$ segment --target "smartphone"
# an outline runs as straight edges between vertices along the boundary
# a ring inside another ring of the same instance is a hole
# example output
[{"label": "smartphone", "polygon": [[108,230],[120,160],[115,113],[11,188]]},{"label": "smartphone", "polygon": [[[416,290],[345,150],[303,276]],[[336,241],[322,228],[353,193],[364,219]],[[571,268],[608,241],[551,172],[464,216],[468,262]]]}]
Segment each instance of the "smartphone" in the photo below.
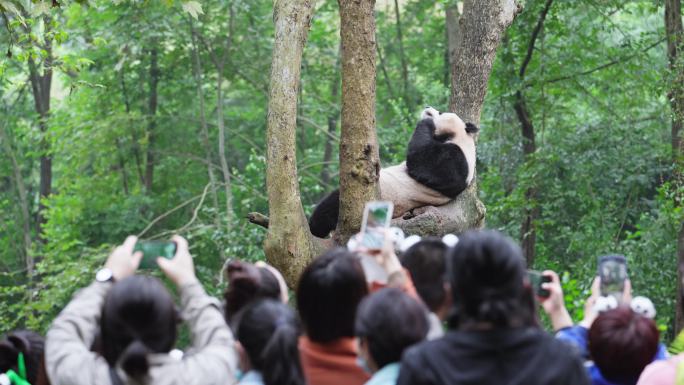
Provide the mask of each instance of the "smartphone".
[{"label": "smartphone", "polygon": [[600,279],[600,292],[601,296],[612,296],[616,298],[619,304],[623,302],[623,295],[625,282],[628,277],[627,270],[627,265],[626,258],[621,255],[609,255],[599,257],[598,264],[598,275]]},{"label": "smartphone", "polygon": [[176,246],[175,242],[169,241],[138,241],[133,250],[134,252],[141,251],[143,255],[139,268],[145,269],[156,268],[157,266],[156,260],[159,256],[167,259],[171,259],[175,256],[176,250]]},{"label": "smartphone", "polygon": [[551,276],[545,275],[541,272],[532,270],[528,270],[528,278],[536,296],[542,298],[547,298],[550,296],[550,292],[546,289],[542,288],[542,284],[551,282]]},{"label": "smartphone", "polygon": [[384,229],[389,228],[393,212],[393,203],[389,201],[372,201],[365,204],[361,232],[362,236],[361,241],[361,245],[369,249],[380,249],[384,246],[385,234]]}]

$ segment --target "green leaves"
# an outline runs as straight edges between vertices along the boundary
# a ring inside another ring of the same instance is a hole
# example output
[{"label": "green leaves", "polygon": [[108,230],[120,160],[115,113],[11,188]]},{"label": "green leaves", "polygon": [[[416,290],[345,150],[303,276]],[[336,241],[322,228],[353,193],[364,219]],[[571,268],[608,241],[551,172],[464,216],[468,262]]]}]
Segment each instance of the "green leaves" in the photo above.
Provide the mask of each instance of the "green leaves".
[{"label": "green leaves", "polygon": [[204,14],[203,10],[202,9],[202,5],[197,1],[184,1],[182,4],[182,9],[186,12],[190,14],[194,19],[198,19],[198,16]]}]

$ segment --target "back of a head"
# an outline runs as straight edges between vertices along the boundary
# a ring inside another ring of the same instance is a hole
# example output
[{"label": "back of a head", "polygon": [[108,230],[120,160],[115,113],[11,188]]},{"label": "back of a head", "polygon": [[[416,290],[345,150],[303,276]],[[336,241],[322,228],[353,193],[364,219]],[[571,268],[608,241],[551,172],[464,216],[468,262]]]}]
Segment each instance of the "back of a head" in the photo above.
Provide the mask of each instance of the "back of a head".
[{"label": "back of a head", "polygon": [[412,345],[425,339],[429,328],[425,307],[415,299],[395,288],[385,288],[366,297],[359,306],[355,327],[356,336],[367,339],[369,351],[378,368],[381,368],[388,364],[400,361],[403,351]]},{"label": "back of a head", "polygon": [[150,353],[163,353],[171,350],[176,340],[178,316],[171,295],[157,278],[135,275],[115,283],[108,293],[103,307],[101,325],[102,350],[104,358],[113,367],[120,361],[124,371],[131,377],[140,378],[147,374],[149,366],[146,355]]},{"label": "back of a head", "polygon": [[12,370],[19,374],[18,366],[19,354],[23,355],[28,382],[32,384],[45,384],[47,379],[43,366],[44,348],[45,339],[40,335],[32,331],[20,330],[9,333],[0,340],[0,374]]},{"label": "back of a head", "polygon": [[278,299],[281,295],[281,289],[278,280],[268,269],[259,267],[247,262],[237,261],[233,261],[227,265],[226,273],[228,282],[228,287],[224,294],[225,304],[225,317],[228,322],[231,322],[234,315],[238,313],[244,306],[255,299],[266,298]]},{"label": "back of a head", "polygon": [[593,323],[588,334],[589,351],[594,362],[606,379],[616,382],[635,382],[643,370],[654,358],[658,349],[659,333],[654,321],[634,312],[626,305],[621,307],[601,313]]},{"label": "back of a head", "polygon": [[364,273],[358,258],[351,252],[343,248],[338,248],[329,251],[318,257],[305,269],[300,278],[297,290],[297,306],[306,334],[312,341],[320,343],[330,342],[342,337],[354,337],[354,322],[358,305],[368,291]]},{"label": "back of a head", "polygon": [[418,294],[432,312],[437,312],[444,303],[446,298],[445,285],[446,261],[447,245],[443,243],[441,239],[432,237],[424,239],[410,247],[401,257],[401,264],[409,271]]},{"label": "back of a head", "polygon": [[534,324],[534,310],[530,289],[524,286],[525,268],[521,250],[513,241],[498,232],[490,230],[468,231],[461,236],[458,244],[452,249],[447,258],[448,272],[452,290],[453,309],[449,321],[451,328],[457,328],[469,323],[484,324],[496,328],[503,328],[515,326],[530,326]]},{"label": "back of a head", "polygon": [[304,385],[305,381],[299,358],[298,347],[299,328],[295,313],[290,307],[276,300],[270,299],[260,299],[249,304],[241,312],[236,315],[236,337],[246,352],[253,368],[261,372],[265,385]]}]

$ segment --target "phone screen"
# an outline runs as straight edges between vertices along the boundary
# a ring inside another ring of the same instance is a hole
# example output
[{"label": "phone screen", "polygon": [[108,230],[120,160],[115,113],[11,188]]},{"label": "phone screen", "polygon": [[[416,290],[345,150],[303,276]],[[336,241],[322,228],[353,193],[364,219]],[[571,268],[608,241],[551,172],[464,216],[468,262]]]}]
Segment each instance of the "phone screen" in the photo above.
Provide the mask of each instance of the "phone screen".
[{"label": "phone screen", "polygon": [[143,252],[143,257],[139,266],[139,268],[145,269],[156,268],[157,266],[156,260],[159,256],[167,259],[171,259],[175,256],[176,250],[176,243],[169,241],[144,241],[142,242],[137,242],[134,248],[134,252],[140,251]]},{"label": "phone screen", "polygon": [[541,272],[532,270],[528,270],[528,278],[536,296],[543,298],[547,298],[551,295],[547,289],[542,288],[542,283],[546,283],[551,282],[551,277],[542,274]]},{"label": "phone screen", "polygon": [[361,231],[362,237],[361,244],[368,249],[381,249],[384,243],[384,232],[381,230],[388,228],[392,219],[393,209],[393,203],[389,201],[375,201],[371,202],[368,202],[365,207]]},{"label": "phone screen", "polygon": [[618,302],[622,302],[625,282],[628,276],[627,273],[627,265],[625,257],[620,255],[613,255],[609,256],[604,256],[599,258],[598,269],[598,274],[600,278],[600,292],[602,296],[612,296],[616,298]]}]

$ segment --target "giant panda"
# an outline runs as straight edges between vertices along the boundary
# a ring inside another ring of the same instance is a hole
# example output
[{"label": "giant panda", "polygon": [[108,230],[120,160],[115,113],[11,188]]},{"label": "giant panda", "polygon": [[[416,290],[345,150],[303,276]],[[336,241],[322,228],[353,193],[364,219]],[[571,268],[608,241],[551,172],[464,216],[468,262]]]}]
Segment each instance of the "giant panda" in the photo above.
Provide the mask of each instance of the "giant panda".
[{"label": "giant panda", "polygon": [[[476,159],[475,138],[478,129],[473,123],[465,123],[456,113],[442,113],[431,107],[426,107],[423,111],[408,146],[406,161],[401,164],[381,169],[379,175],[380,199],[392,201],[394,205],[394,218],[399,217],[417,207],[443,205],[454,199],[471,184],[474,176]],[[339,188],[323,198],[317,205],[309,220],[310,230],[314,236],[324,238],[336,227],[339,213]]]}]

